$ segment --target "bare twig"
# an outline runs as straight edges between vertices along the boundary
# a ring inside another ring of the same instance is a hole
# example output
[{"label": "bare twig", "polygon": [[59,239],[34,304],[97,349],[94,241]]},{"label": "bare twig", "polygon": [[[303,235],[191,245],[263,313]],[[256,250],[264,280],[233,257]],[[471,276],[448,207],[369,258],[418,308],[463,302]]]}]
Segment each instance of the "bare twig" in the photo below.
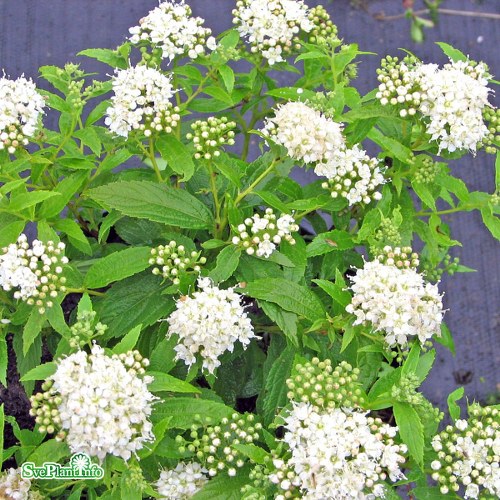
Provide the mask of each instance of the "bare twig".
[{"label": "bare twig", "polygon": [[[440,14],[449,15],[468,17],[485,18],[489,19],[500,20],[500,14],[481,12],[465,11],[439,8],[435,11]],[[381,21],[391,21],[401,19],[406,17],[406,13],[395,15],[387,16],[381,12],[377,14],[373,14],[374,18]],[[417,11],[413,11],[413,14],[416,15],[426,14],[430,13],[430,9],[422,9]]]}]

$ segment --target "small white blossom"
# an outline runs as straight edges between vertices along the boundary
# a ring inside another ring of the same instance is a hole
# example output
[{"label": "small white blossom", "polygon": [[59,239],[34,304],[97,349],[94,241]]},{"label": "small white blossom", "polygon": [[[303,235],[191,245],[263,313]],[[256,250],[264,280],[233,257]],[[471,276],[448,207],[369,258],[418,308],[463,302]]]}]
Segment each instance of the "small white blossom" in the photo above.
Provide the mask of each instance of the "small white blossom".
[{"label": "small white blossom", "polygon": [[183,2],[174,2],[166,0],[162,2],[145,17],[139,21],[139,25],[128,29],[131,35],[130,40],[133,44],[140,44],[144,42],[161,48],[164,58],[172,59],[179,55],[187,55],[193,59],[204,53],[206,48],[215,51],[216,45],[215,39],[211,36],[211,29],[203,27],[204,19],[192,16],[191,8]]},{"label": "small white blossom", "polygon": [[177,334],[180,342],[174,348],[177,353],[177,359],[182,359],[188,366],[196,363],[196,354],[200,355],[203,360],[203,368],[211,373],[220,365],[219,356],[228,350],[232,352],[236,341],[240,341],[245,349],[254,336],[251,322],[240,302],[241,298],[232,288],[226,290],[220,289],[207,278],[198,279],[198,287],[202,290],[194,292],[192,297],[184,296],[177,303],[177,309],[168,317],[169,329],[168,335]]},{"label": "small white blossom", "polygon": [[28,144],[28,139],[34,135],[45,104],[43,97],[38,93],[35,84],[22,76],[14,81],[4,77],[0,79],[0,150],[5,149],[12,154],[21,146]]},{"label": "small white blossom", "polygon": [[350,149],[344,148],[335,150],[330,158],[325,162],[318,163],[313,171],[319,176],[324,176],[329,180],[323,184],[323,188],[331,190],[331,196],[335,198],[339,196],[346,198],[351,206],[357,203],[370,203],[372,199],[377,200],[381,199],[381,194],[375,190],[379,186],[384,183],[384,178],[380,170],[379,162],[376,158],[371,158],[357,145]]},{"label": "small white blossom", "polygon": [[296,39],[301,31],[308,33],[313,29],[313,25],[308,16],[307,6],[300,0],[241,0],[236,3],[236,7],[233,11],[233,21],[238,27],[240,34],[245,37],[252,46],[252,52],[260,52],[263,57],[267,59],[270,65],[283,61],[297,43]]},{"label": "small white blossom", "polygon": [[152,425],[149,419],[152,409],[152,403],[155,398],[147,389],[147,385],[152,382],[152,377],[138,377],[136,371],[130,368],[132,360],[123,359],[116,355],[112,357],[106,355],[103,348],[95,344],[90,355],[81,350],[61,360],[58,364],[57,370],[48,380],[53,381],[52,390],[60,397],[59,411],[60,425],[66,432],[65,440],[73,453],[83,452],[102,461],[108,453],[127,460],[147,443],[153,441]]},{"label": "small white blossom", "polygon": [[158,492],[163,500],[188,500],[204,486],[208,481],[207,473],[208,471],[199,464],[195,462],[187,463],[180,462],[174,469],[162,471],[159,479],[156,484]]},{"label": "small white blossom", "polygon": [[177,124],[180,118],[178,108],[174,108],[170,100],[174,94],[170,77],[153,68],[141,65],[123,70],[117,70],[116,75],[113,79],[113,87],[114,95],[111,99],[112,105],[108,107],[105,122],[111,132],[127,138],[130,132],[136,130],[142,130],[147,135],[153,132],[165,130],[168,134]]},{"label": "small white blossom", "polygon": [[366,262],[363,269],[358,269],[352,280],[353,284],[351,288],[354,293],[351,303],[346,307],[346,311],[356,316],[355,324],[372,324],[375,331],[381,331],[385,333],[385,341],[390,346],[399,345],[403,347],[407,345],[409,338],[417,336],[422,345],[434,335],[440,336],[440,327],[443,316],[442,298],[439,294],[437,284],[425,283],[422,275],[412,268],[400,268],[394,265],[385,264],[377,260]]},{"label": "small white blossom", "polygon": [[30,492],[31,484],[31,480],[22,478],[20,469],[11,468],[6,471],[4,471],[0,477],[0,498],[8,500],[30,500],[34,497]]},{"label": "small white blossom", "polygon": [[342,126],[326,117],[316,110],[300,102],[289,102],[278,107],[274,117],[268,119],[262,132],[275,142],[285,147],[290,157],[308,164],[318,162],[326,162],[333,156],[336,151],[344,147],[345,140],[342,134]]},{"label": "small white blossom", "polygon": [[[407,450],[404,445],[395,445],[393,438],[398,430],[363,413],[349,409],[332,408],[325,410],[321,410],[307,403],[293,403],[293,408],[285,419],[285,434],[283,440],[287,445],[291,454],[286,462],[276,458],[273,463],[277,470],[269,479],[286,491],[293,486],[299,488],[304,499],[334,498],[340,500],[349,500],[355,498],[372,498],[384,496],[384,482],[387,477],[392,481],[404,478],[399,465],[405,461],[402,455]],[[283,474],[284,469],[289,473]],[[286,480],[281,479],[285,474]]]}]

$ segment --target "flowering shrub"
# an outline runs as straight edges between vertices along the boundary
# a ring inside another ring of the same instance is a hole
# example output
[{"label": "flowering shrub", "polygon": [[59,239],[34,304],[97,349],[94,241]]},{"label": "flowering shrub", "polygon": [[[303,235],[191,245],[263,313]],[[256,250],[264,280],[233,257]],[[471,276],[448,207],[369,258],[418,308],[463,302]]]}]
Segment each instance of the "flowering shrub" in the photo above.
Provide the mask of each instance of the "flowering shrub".
[{"label": "flowering shrub", "polygon": [[[500,240],[500,199],[499,114],[489,101],[495,83],[485,63],[474,61],[445,43],[440,46],[451,61],[442,67],[412,57],[386,56],[380,63],[378,88],[362,97],[354,86],[358,46],[341,41],[325,9],[294,0],[235,2],[233,28],[215,37],[185,3],[166,0],[141,19],[118,49],[87,49],[81,53],[111,67],[107,81],[93,81],[77,64],[39,69],[50,90],[41,91],[28,79],[0,78],[0,336],[0,382],[7,384],[7,361],[13,357],[30,404],[34,427],[21,430],[15,419],[0,410],[0,426],[14,433],[17,443],[3,451],[6,470],[0,478],[0,496],[10,499],[45,498],[306,499],[397,498],[401,490],[416,498],[493,498],[499,495],[499,408],[470,404],[468,420],[460,417],[461,388],[448,398],[451,425],[439,428],[443,413],[418,390],[434,364],[436,342],[454,351],[453,337],[446,326],[439,276],[469,270],[449,257],[449,248],[457,244],[441,216],[476,209],[493,236]],[[53,480],[21,477],[21,467],[26,461],[67,463],[73,453],[85,454],[105,471],[102,479]],[[458,177],[452,160],[482,150],[496,155],[496,184],[489,193],[471,192]],[[290,173],[295,166],[313,171],[312,183],[300,186]],[[287,73],[291,86],[279,87],[277,72]]]}]

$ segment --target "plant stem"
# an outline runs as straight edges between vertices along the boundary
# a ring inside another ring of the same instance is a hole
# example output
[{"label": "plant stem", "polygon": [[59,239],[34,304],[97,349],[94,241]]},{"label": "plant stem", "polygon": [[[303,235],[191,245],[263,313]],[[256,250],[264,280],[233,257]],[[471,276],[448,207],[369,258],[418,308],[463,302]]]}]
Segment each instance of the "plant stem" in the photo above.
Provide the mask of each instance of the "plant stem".
[{"label": "plant stem", "polygon": [[66,288],[66,293],[81,293],[79,294],[88,293],[89,295],[98,296],[105,296],[105,293],[87,289],[85,288]]},{"label": "plant stem", "polygon": [[[500,14],[482,12],[464,11],[451,9],[437,8],[436,11],[439,14],[460,16],[467,17],[485,18],[490,19],[500,20]],[[407,17],[407,12],[401,14],[389,16],[382,14],[374,14],[373,16],[376,20],[385,21],[391,21],[401,19]],[[427,14],[431,12],[431,9],[420,9],[422,10],[412,11],[412,14],[417,16],[423,14]]]},{"label": "plant stem", "polygon": [[249,187],[247,188],[236,197],[235,202],[236,207],[247,195],[251,193],[256,186],[268,175],[269,175],[276,165],[280,158],[275,158],[272,162],[268,168],[260,175],[259,175],[255,181],[251,183]]},{"label": "plant stem", "polygon": [[210,186],[214,201],[215,213],[214,238],[219,238],[223,229],[221,226],[221,219],[220,215],[221,207],[221,203],[218,195],[218,191],[216,181],[217,174],[212,167],[211,161],[208,161],[206,164],[210,180]]},{"label": "plant stem", "polygon": [[443,215],[450,214],[462,211],[469,211],[479,207],[468,204],[464,205],[462,205],[454,208],[431,212],[420,211],[415,213],[416,216],[423,216],[421,217],[436,215]]},{"label": "plant stem", "polygon": [[152,163],[153,168],[155,172],[157,179],[160,183],[163,183],[163,179],[155,157],[154,140],[150,138],[149,143],[149,153],[148,155]]}]

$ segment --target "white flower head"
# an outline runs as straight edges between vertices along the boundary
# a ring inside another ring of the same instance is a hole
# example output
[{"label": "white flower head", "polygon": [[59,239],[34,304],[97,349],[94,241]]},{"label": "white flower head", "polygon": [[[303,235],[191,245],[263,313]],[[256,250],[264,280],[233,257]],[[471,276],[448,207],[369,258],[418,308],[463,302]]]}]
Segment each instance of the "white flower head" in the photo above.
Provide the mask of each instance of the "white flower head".
[{"label": "white flower head", "polygon": [[40,95],[31,79],[27,79],[22,76],[15,80],[11,80],[4,77],[0,79],[0,150],[5,149],[12,154],[20,147],[28,144],[28,139],[34,135],[38,125],[40,116],[43,112],[45,104],[44,98]]},{"label": "white flower head", "polygon": [[157,490],[163,500],[188,500],[204,486],[208,481],[207,470],[199,464],[195,462],[186,463],[180,462],[174,469],[164,470],[161,472],[160,477],[156,484]]},{"label": "white flower head", "polygon": [[351,303],[346,307],[346,311],[356,316],[355,324],[371,324],[375,331],[384,331],[386,343],[390,346],[398,345],[405,347],[410,339],[416,336],[422,345],[434,335],[440,336],[440,327],[443,316],[442,298],[439,294],[437,284],[425,283],[422,275],[412,268],[400,268],[394,265],[385,264],[376,259],[365,263],[364,269],[358,269],[352,280],[353,284],[351,288],[354,293]]},{"label": "white flower head", "polygon": [[308,16],[307,6],[300,0],[241,0],[236,3],[236,7],[233,11],[233,21],[238,27],[240,34],[245,37],[252,46],[252,52],[258,52],[267,59],[270,65],[283,61],[295,46],[297,37],[301,31],[308,33],[313,29],[313,25]]},{"label": "white flower head", "polygon": [[136,130],[142,130],[146,136],[154,132],[163,130],[169,133],[177,124],[180,118],[178,110],[170,101],[174,94],[174,90],[172,86],[170,77],[153,68],[141,65],[123,70],[118,70],[113,80],[113,87],[114,95],[111,99],[112,105],[108,107],[105,122],[111,132],[124,137],[128,137],[129,133]]},{"label": "white flower head", "polygon": [[179,338],[179,342],[174,349],[177,353],[177,359],[182,359],[188,366],[196,363],[196,354],[203,359],[203,368],[211,373],[220,365],[219,357],[227,350],[232,352],[236,341],[240,342],[245,349],[254,336],[252,324],[241,304],[241,296],[231,288],[224,290],[217,287],[207,278],[198,279],[198,291],[194,292],[192,296],[184,296],[178,301],[176,310],[168,317],[169,329],[168,335],[177,334]]},{"label": "white flower head", "polygon": [[270,137],[274,142],[285,147],[290,157],[306,164],[329,161],[337,150],[344,148],[345,140],[342,134],[342,125],[326,117],[316,110],[301,102],[289,102],[278,107],[274,117],[268,119],[262,133]]},{"label": "white flower head", "polygon": [[21,477],[21,470],[19,469],[10,468],[2,473],[0,477],[0,498],[10,500],[29,500],[34,497],[30,494],[31,482],[29,479],[25,479]]},{"label": "white flower head", "polygon": [[128,29],[131,35],[130,40],[133,44],[147,43],[161,48],[164,58],[172,59],[178,55],[188,55],[191,59],[195,59],[200,55],[205,53],[205,48],[215,51],[216,45],[215,39],[211,36],[211,29],[203,27],[204,19],[192,16],[191,8],[183,2],[175,2],[167,0],[162,2],[145,17],[139,21],[139,25]]},{"label": "white flower head", "polygon": [[101,462],[108,453],[128,460],[148,442],[153,441],[152,424],[149,419],[155,397],[148,391],[147,385],[153,381],[151,377],[138,377],[136,371],[129,367],[131,361],[117,355],[108,356],[100,346],[94,345],[89,356],[85,351],[79,351],[61,360],[58,364],[57,370],[48,380],[53,381],[52,389],[60,399],[58,407],[61,428],[66,432],[65,439],[73,454],[81,452],[97,457]]}]

